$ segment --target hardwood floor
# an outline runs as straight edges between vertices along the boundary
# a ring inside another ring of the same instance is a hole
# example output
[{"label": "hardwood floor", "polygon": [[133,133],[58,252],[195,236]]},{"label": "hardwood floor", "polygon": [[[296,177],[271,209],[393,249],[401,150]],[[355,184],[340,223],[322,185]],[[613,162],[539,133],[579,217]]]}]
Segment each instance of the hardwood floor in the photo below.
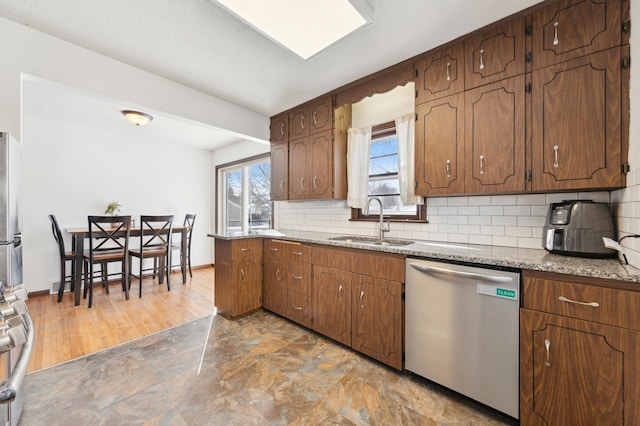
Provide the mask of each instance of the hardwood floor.
[{"label": "hardwood floor", "polygon": [[172,273],[172,290],[168,292],[165,284],[160,285],[150,277],[143,280],[143,298],[138,298],[138,281],[133,280],[130,299],[126,300],[119,283],[111,284],[109,296],[100,285],[94,288],[94,307],[87,309],[87,299],[82,299],[80,306],[74,306],[72,293],[66,293],[62,302],[57,304],[56,295],[39,296],[31,298],[26,302],[35,327],[35,344],[28,371],[31,372],[89,354],[207,316],[212,313],[214,305],[214,267],[193,270],[193,278],[188,278],[186,284],[182,284],[179,271]]}]

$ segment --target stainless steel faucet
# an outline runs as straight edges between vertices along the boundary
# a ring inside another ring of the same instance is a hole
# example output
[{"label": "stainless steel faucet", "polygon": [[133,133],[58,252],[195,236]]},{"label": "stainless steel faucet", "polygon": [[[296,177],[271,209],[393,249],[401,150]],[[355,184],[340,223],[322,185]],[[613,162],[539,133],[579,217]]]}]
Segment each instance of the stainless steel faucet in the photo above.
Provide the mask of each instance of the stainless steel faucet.
[{"label": "stainless steel faucet", "polygon": [[370,197],[367,201],[363,214],[368,215],[371,202],[375,200],[379,203],[379,208],[380,212],[379,219],[379,239],[384,241],[384,232],[390,232],[390,223],[391,222],[387,221],[387,227],[384,226],[383,205],[381,200],[377,197]]}]

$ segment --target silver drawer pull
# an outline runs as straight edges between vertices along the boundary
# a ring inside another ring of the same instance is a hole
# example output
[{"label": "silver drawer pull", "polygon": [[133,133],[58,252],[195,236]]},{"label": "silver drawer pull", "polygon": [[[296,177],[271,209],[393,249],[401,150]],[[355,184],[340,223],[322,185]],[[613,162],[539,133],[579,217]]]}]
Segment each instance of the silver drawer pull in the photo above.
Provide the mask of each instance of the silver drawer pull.
[{"label": "silver drawer pull", "polygon": [[554,161],[553,166],[554,168],[558,168],[559,166],[558,156],[559,152],[559,147],[558,145],[554,145],[553,150],[554,148]]},{"label": "silver drawer pull", "polygon": [[278,248],[270,247],[270,250],[276,252],[278,251]]},{"label": "silver drawer pull", "polygon": [[281,272],[279,268],[276,271],[275,276],[276,274],[276,278],[279,282],[281,278]]},{"label": "silver drawer pull", "polygon": [[243,252],[247,252],[251,250],[250,248],[241,248],[242,253]]},{"label": "silver drawer pull", "polygon": [[339,300],[343,300],[341,293],[342,293],[343,285],[340,285],[338,291],[338,298]]},{"label": "silver drawer pull", "polygon": [[560,296],[558,299],[562,302],[566,302],[576,304],[593,307],[596,308],[600,306],[601,305],[597,302],[584,302],[576,301]]},{"label": "silver drawer pull", "polygon": [[559,44],[558,31],[559,22],[554,22],[554,36],[553,45],[555,46]]},{"label": "silver drawer pull", "polygon": [[446,162],[446,177],[449,178],[451,177],[451,162],[452,161],[448,160]]},{"label": "silver drawer pull", "polygon": [[360,307],[363,308],[364,308],[363,300],[364,296],[364,291],[361,291],[360,294]]},{"label": "silver drawer pull", "polygon": [[302,276],[296,275],[292,275],[293,278],[299,280],[303,279],[302,278]]},{"label": "silver drawer pull", "polygon": [[292,305],[292,307],[296,310],[301,310],[304,308],[300,307],[296,306],[297,305]]},{"label": "silver drawer pull", "polygon": [[284,131],[284,123],[281,123],[281,126],[280,131],[282,136],[284,136],[285,132]]},{"label": "silver drawer pull", "polygon": [[242,267],[240,270],[242,278],[244,279],[245,277],[245,273]]},{"label": "silver drawer pull", "polygon": [[480,52],[480,62],[479,69],[482,70],[485,68],[483,54],[484,56],[484,49],[481,49]]},{"label": "silver drawer pull", "polygon": [[550,356],[550,341],[547,339],[545,339],[544,344],[545,342],[546,352],[546,357],[545,366],[549,367],[550,365],[551,367]]},{"label": "silver drawer pull", "polygon": [[449,81],[451,80],[450,71],[450,67],[451,65],[449,61],[446,65],[446,80]]},{"label": "silver drawer pull", "polygon": [[300,252],[293,251],[292,254],[295,255],[300,256],[304,253]]}]

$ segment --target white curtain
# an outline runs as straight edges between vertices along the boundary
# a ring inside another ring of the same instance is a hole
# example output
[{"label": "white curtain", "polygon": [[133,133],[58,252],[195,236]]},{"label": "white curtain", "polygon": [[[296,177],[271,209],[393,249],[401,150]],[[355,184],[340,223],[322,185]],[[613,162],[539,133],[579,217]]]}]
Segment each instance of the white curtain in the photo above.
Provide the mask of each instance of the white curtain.
[{"label": "white curtain", "polygon": [[415,157],[414,124],[415,118],[413,113],[402,115],[395,120],[398,143],[398,161],[399,165],[398,174],[400,189],[401,202],[405,206],[424,203],[423,197],[415,196]]},{"label": "white curtain", "polygon": [[348,136],[347,161],[347,178],[348,184],[347,201],[347,205],[353,208],[365,208],[368,196],[369,158],[370,154],[371,126],[358,129],[348,129]]}]

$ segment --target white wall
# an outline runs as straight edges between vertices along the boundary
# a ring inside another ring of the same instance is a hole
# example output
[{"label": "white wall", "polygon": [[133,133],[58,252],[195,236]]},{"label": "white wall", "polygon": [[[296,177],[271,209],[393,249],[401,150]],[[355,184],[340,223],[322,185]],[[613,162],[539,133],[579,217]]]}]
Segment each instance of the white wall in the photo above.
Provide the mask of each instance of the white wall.
[{"label": "white wall", "polygon": [[0,129],[21,139],[20,114],[20,96],[21,72],[74,87],[112,99],[117,99],[136,105],[201,122],[232,131],[249,138],[269,139],[269,119],[265,116],[125,64],[0,17],[0,50],[2,57],[0,74]]},{"label": "white wall", "polygon": [[[22,209],[24,224],[24,279],[29,291],[49,290],[52,281],[59,281],[59,272],[57,247],[52,236],[48,214],[55,213],[62,228],[86,226],[88,214],[103,214],[107,203],[116,199],[122,206],[121,213],[136,216],[143,214],[175,214],[177,223],[181,224],[186,213],[197,213],[192,242],[192,266],[212,264],[211,246],[206,235],[210,231],[213,200],[211,155],[209,151],[171,144],[158,145],[154,141],[81,125],[33,115],[25,114],[23,118],[23,135]],[[67,248],[70,251],[70,236],[65,233]]]},{"label": "white wall", "polygon": [[[629,163],[632,171],[627,175],[627,188],[612,192],[611,199],[613,208],[616,214],[617,222],[618,238],[628,235],[640,234],[640,85],[640,67],[634,62],[631,68],[631,85],[630,89],[631,103],[631,116],[629,134]],[[629,263],[637,268],[640,268],[640,238],[627,238],[621,243],[625,250]],[[640,58],[640,39],[638,28],[633,27],[631,31],[631,58]],[[637,2],[630,2],[631,12],[631,22],[640,22],[640,8]]]}]

